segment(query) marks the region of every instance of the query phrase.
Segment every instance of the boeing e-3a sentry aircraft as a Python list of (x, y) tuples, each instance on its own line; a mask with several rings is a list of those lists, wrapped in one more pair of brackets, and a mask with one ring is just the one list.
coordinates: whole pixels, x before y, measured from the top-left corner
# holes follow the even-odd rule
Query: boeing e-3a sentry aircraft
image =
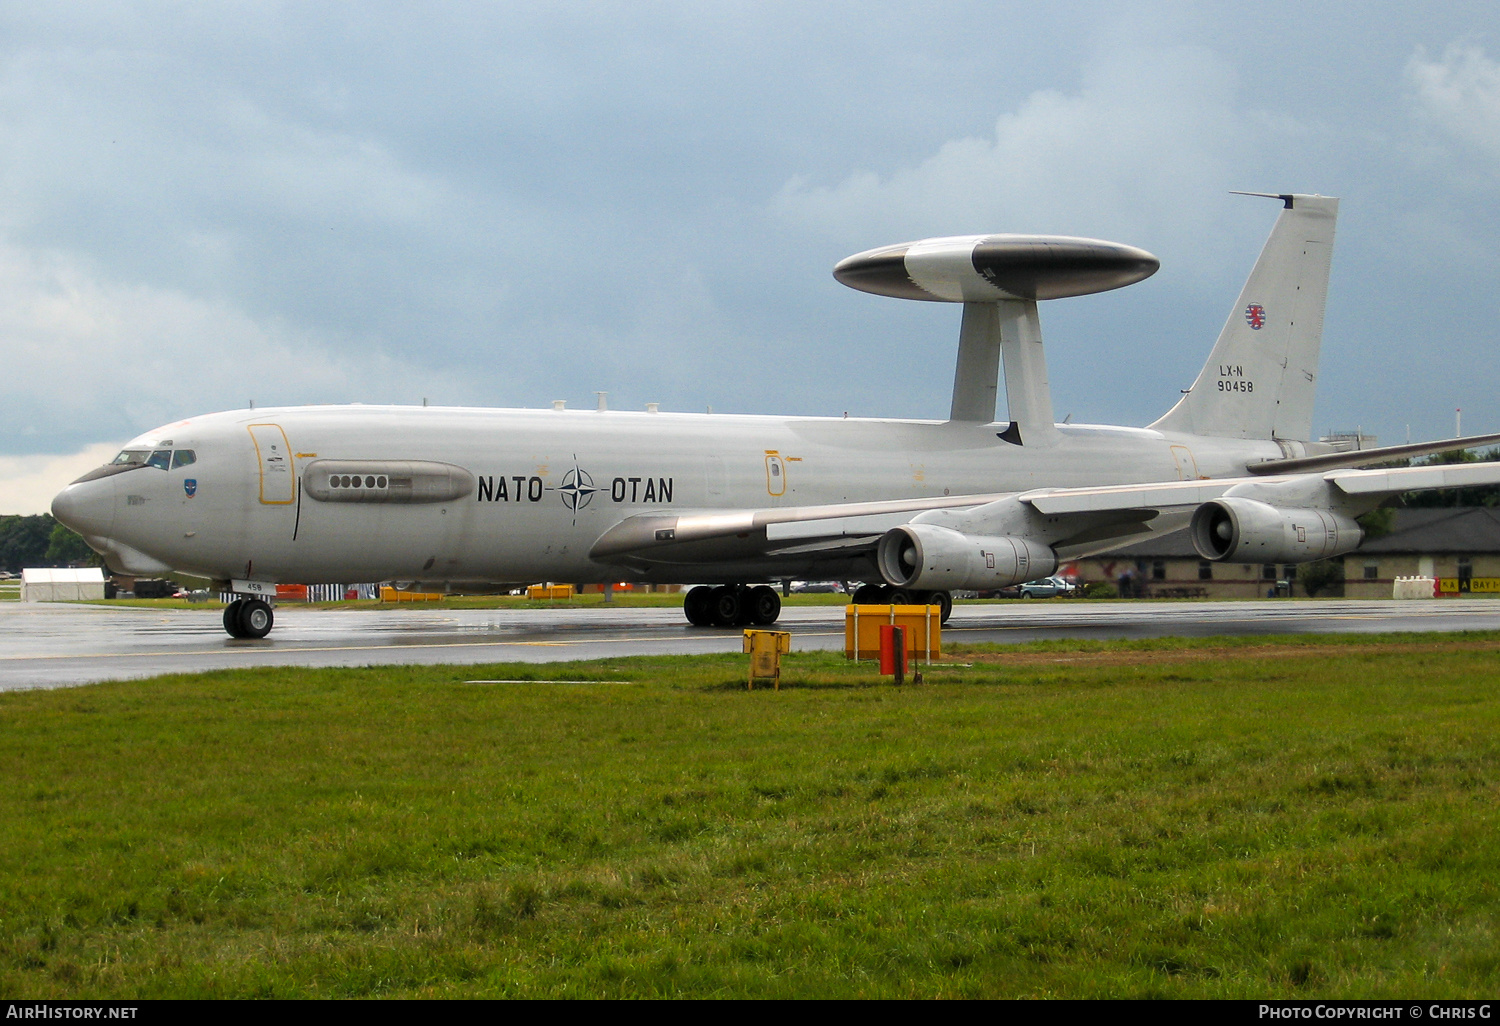
[[(1363, 540), (1355, 518), (1399, 491), (1500, 482), (1500, 463), (1354, 470), (1401, 457), (1500, 441), (1499, 434), (1350, 452), (1312, 441), (1313, 400), (1338, 200), (1321, 196), (1281, 195), (1283, 210), (1195, 384), (1164, 416), (1145, 428), (1054, 423), (1037, 303), (1118, 288), (1152, 275), (1160, 263), (1143, 250), (1099, 240), (1051, 236), (988, 235), (931, 239), (859, 253), (836, 265), (838, 281), (884, 296), (964, 304), (952, 403), (948, 421), (701, 415), (648, 412), (337, 406), (239, 410), (186, 419), (145, 433), (56, 496), (51, 510), (122, 574), (199, 574), (238, 596), (223, 614), (230, 636), (263, 638), (272, 628), (274, 584), (392, 580), (427, 589), (467, 590), (498, 582), (704, 582), (684, 599), (687, 619), (699, 626), (772, 623), (781, 609), (772, 581), (809, 576), (865, 582), (854, 601), (951, 603), (951, 590), (995, 588), (1044, 576), (1062, 562), (1155, 534), (1187, 529), (1205, 560), (1289, 564), (1348, 553)], [(997, 380), (1003, 362), (1009, 420), (996, 423)]]

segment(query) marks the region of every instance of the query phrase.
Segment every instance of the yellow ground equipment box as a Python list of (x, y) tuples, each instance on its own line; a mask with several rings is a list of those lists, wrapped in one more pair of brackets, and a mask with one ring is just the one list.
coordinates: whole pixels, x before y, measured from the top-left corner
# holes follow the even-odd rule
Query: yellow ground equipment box
[(913, 660), (922, 659), (929, 662), (941, 656), (941, 607), (937, 605), (848, 605), (846, 609), (846, 658), (855, 660), (880, 658), (880, 626), (893, 625), (906, 627), (906, 642), (908, 657)]
[(754, 679), (773, 679), (775, 689), (779, 690), (780, 656), (790, 651), (790, 632), (756, 630), (744, 630), (743, 651), (751, 656), (747, 689), (753, 690)]
[(552, 585), (536, 584), (527, 587), (527, 597), (531, 600), (562, 600), (573, 599), (575, 592), (574, 585), (570, 584)]
[(382, 586), (380, 590), (380, 598), (382, 602), (417, 602), (440, 601), (446, 597), (443, 593), (428, 593), (404, 591), (388, 586)]

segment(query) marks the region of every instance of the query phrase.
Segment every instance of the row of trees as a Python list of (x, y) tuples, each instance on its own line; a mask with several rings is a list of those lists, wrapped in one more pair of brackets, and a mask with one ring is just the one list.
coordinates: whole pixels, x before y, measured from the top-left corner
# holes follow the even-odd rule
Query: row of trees
[(100, 565), (99, 558), (85, 543), (79, 535), (57, 522), (48, 513), (34, 516), (0, 515), (0, 570), (15, 573), (26, 567), (82, 565)]

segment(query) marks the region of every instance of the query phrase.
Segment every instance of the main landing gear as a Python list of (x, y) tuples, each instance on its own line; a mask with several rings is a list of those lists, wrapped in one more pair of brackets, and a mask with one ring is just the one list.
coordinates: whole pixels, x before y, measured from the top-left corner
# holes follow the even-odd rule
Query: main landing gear
[(234, 599), (224, 610), (223, 621), (224, 628), (231, 637), (257, 639), (266, 637), (270, 632), (274, 623), (274, 616), (271, 605), (260, 598)]
[[(717, 587), (701, 586), (691, 589), (684, 599), (684, 611), (689, 622), (696, 626), (765, 626), (776, 622), (781, 610), (780, 596), (769, 586), (730, 585)], [(946, 623), (951, 615), (953, 604), (950, 592), (895, 588), (882, 584), (864, 584), (850, 597), (853, 604), (896, 605), (939, 605), (941, 622)]]
[(765, 626), (776, 622), (781, 610), (781, 600), (775, 590), (765, 585), (749, 587), (738, 584), (720, 587), (700, 586), (689, 590), (684, 601), (684, 611), (689, 622), (696, 626)]
[(953, 606), (952, 595), (946, 591), (928, 591), (915, 589), (895, 588), (882, 584), (865, 584), (856, 590), (851, 598), (852, 604), (899, 605), (928, 605), (935, 604), (941, 606), (941, 623), (945, 623), (949, 620)]

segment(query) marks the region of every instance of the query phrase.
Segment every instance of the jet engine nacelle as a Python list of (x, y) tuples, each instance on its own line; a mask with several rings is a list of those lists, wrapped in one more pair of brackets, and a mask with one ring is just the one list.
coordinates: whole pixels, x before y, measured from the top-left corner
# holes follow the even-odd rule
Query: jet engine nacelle
[(1258, 500), (1242, 497), (1225, 497), (1205, 503), (1195, 511), (1189, 531), (1197, 552), (1206, 560), (1251, 563), (1299, 563), (1338, 556), (1357, 549), (1363, 537), (1363, 530), (1351, 517), (1328, 510), (1316, 509), (1283, 509)]
[(908, 524), (893, 529), (881, 538), (877, 551), (878, 566), (886, 582), (895, 587), (925, 590), (990, 589), (1045, 577), (1057, 568), (1057, 556), (1049, 546), (1023, 538), (1000, 536), (977, 536), (930, 524)]

